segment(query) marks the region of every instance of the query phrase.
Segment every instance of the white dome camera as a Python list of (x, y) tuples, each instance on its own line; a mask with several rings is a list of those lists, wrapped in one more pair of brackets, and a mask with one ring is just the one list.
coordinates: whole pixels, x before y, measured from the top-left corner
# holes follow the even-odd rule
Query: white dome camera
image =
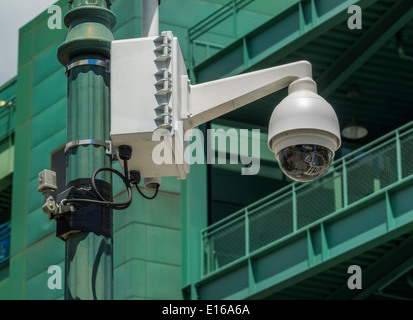
[(268, 140), (269, 148), (273, 151), (282, 171), (290, 178), (295, 181), (304, 182), (312, 181), (320, 177), (327, 169), (341, 143), (339, 123), (333, 108), (327, 101), (317, 94), (317, 87), (315, 82), (310, 77), (299, 79), (290, 84), (288, 95), (274, 110), (269, 123)]

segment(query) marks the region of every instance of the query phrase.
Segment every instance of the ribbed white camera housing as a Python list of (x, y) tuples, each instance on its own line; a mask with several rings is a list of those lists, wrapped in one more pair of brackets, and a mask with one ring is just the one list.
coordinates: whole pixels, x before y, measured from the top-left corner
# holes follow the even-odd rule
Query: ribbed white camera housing
[(310, 78), (302, 78), (291, 83), (289, 87), (288, 95), (274, 110), (269, 123), (268, 142), (269, 147), (277, 157), (279, 151), (289, 146), (307, 144), (318, 145), (326, 147), (334, 154), (341, 144), (339, 123), (335, 111), (327, 101), (317, 94), (317, 90), (316, 83)]
[[(268, 142), (269, 148), (273, 151), (278, 162), (284, 173), (292, 179), (298, 181), (310, 181), (315, 179), (322, 175), (328, 168), (329, 160), (317, 169), (315, 158), (322, 159), (318, 150), (326, 150), (322, 148), (327, 148), (331, 153), (331, 160), (334, 156), (336, 150), (341, 146), (340, 129), (338, 119), (334, 110), (329, 103), (317, 94), (317, 85), (311, 78), (307, 77), (296, 80), (289, 85), (289, 94), (274, 110), (269, 125)], [(308, 150), (313, 150), (315, 151), (297, 152), (290, 151), (290, 156), (288, 162), (285, 158), (287, 148), (299, 150), (299, 146), (305, 146), (308, 145)], [(306, 160), (310, 162), (307, 165), (307, 171), (302, 167)], [(285, 159), (280, 159), (281, 153)]]

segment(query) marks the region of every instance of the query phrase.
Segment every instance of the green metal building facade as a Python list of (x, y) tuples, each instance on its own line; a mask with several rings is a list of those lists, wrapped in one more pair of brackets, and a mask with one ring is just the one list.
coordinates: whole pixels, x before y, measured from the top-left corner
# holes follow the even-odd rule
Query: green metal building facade
[[(194, 164), (185, 181), (164, 177), (158, 198), (149, 201), (135, 195), (131, 207), (124, 211), (114, 211), (114, 299), (413, 299), (413, 200), (413, 113), (412, 109), (413, 35), (413, 2), (405, 0), (163, 0), (160, 7), (160, 30), (170, 30), (179, 38), (192, 83), (198, 83), (300, 60), (310, 60), (320, 94), (330, 102), (336, 111), (342, 128), (354, 120), (368, 129), (368, 136), (354, 141), (345, 138), (328, 173), (320, 179), (309, 184), (293, 183), (283, 176), (267, 144), (267, 125), (274, 106), (287, 94), (286, 90), (271, 95), (213, 121), (200, 129), (260, 129), (260, 145), (260, 172), (253, 176), (241, 176), (242, 165), (220, 164)], [(50, 290), (47, 286), (49, 265), (58, 265), (64, 269), (65, 243), (55, 236), (55, 224), (42, 212), (43, 196), (37, 191), (38, 173), (47, 167), (64, 174), (62, 151), (66, 143), (66, 75), (56, 56), (56, 49), (66, 38), (67, 28), (49, 30), (47, 23), (50, 15), (45, 12), (20, 29), (18, 75), (0, 88), (0, 99), (9, 102), (0, 112), (0, 299), (63, 299), (63, 290)], [(141, 1), (112, 0), (112, 9), (118, 19), (113, 31), (116, 40), (141, 37)], [(347, 285), (350, 265), (359, 265), (363, 273), (363, 289), (351, 291)], [(362, 29), (350, 29), (348, 7), (358, 5), (362, 10)], [(121, 184), (114, 183), (115, 201), (126, 197)], [(65, 14), (69, 8), (66, 0), (57, 1)]]

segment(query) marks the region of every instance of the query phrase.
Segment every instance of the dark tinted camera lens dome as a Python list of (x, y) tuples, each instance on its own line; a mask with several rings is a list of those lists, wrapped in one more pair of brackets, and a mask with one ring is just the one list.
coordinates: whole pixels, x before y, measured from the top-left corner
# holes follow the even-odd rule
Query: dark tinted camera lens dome
[(327, 169), (332, 159), (332, 153), (328, 148), (316, 145), (297, 145), (288, 147), (281, 150), (278, 155), (278, 161), (283, 172), (291, 179), (295, 181), (304, 182), (313, 181), (322, 175)]

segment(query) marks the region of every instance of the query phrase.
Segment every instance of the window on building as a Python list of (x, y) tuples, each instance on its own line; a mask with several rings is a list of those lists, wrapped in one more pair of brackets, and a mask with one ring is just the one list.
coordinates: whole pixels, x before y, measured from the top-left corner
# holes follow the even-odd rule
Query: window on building
[(10, 247), (11, 223), (12, 199), (12, 187), (14, 164), (14, 117), (16, 105), (15, 97), (5, 97), (15, 90), (15, 82), (13, 81), (8, 85), (2, 87), (2, 93), (0, 112), (0, 281), (8, 277), (9, 273)]
[(8, 277), (8, 267), (10, 255), (10, 244), (11, 222), (12, 192), (12, 174), (11, 174), (0, 180), (0, 281)]
[(0, 268), (8, 262), (10, 254), (10, 221), (8, 221), (0, 225)]

